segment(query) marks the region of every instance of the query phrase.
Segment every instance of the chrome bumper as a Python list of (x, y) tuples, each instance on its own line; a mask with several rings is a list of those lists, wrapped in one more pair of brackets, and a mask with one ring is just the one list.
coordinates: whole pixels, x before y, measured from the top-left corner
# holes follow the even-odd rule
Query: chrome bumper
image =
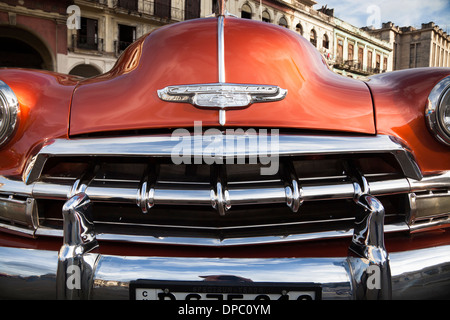
[(376, 198), (366, 193), (367, 183), (362, 179), (359, 183), (355, 181), (355, 187), (360, 185), (360, 191), (355, 199), (359, 208), (355, 221), (352, 239), (349, 244), (347, 257), (323, 258), (204, 258), (117, 256), (94, 253), (98, 245), (91, 215), (91, 202), (86, 194), (80, 193), (70, 198), (63, 207), (64, 239), (59, 252), (53, 251), (0, 247), (0, 298), (41, 299), (130, 299), (130, 284), (137, 280), (178, 281), (196, 281), (201, 286), (204, 276), (223, 275), (249, 279), (253, 282), (272, 283), (282, 287), (283, 283), (312, 284), (320, 287), (322, 299), (403, 299), (450, 298), (450, 246), (442, 246), (419, 250), (388, 254), (384, 244), (384, 208)]
[[(347, 257), (325, 258), (284, 258), (262, 259), (226, 258), (189, 258), (124, 256), (100, 255), (89, 253), (86, 258), (94, 262), (93, 276), (90, 283), (89, 299), (129, 299), (129, 286), (131, 281), (139, 279), (202, 281), (201, 275), (233, 275), (252, 279), (255, 282), (314, 282), (320, 284), (322, 291), (322, 299), (353, 299), (354, 295), (350, 268)], [(450, 245), (430, 248), (390, 254), (392, 293), (392, 299), (450, 299)], [(41, 250), (0, 247), (0, 298), (15, 299), (56, 299), (58, 252)]]

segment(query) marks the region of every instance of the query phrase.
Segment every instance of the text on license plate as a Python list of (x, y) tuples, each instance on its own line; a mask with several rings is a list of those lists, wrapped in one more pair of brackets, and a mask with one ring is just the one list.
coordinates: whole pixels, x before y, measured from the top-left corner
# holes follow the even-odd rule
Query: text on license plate
[(180, 285), (178, 281), (178, 285), (158, 286), (154, 286), (143, 283), (131, 287), (132, 292), (131, 297), (137, 300), (319, 300), (321, 297), (321, 289), (317, 286), (286, 285), (280, 284), (276, 286), (269, 286), (262, 284), (258, 284), (249, 286), (233, 285), (224, 286), (223, 284), (218, 284)]

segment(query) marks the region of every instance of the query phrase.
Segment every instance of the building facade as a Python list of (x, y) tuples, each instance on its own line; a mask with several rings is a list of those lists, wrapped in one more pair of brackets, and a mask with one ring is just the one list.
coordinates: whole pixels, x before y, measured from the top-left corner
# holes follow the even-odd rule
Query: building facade
[[(0, 0), (0, 43), (7, 44), (0, 47), (0, 66), (29, 67), (88, 77), (103, 73), (110, 70), (123, 50), (136, 39), (164, 25), (190, 19), (209, 16), (213, 13), (216, 0), (48, 0), (39, 2), (28, 0)], [(364, 31), (334, 17), (332, 9), (322, 8), (318, 11), (312, 7), (317, 3), (313, 0), (227, 0), (227, 10), (236, 17), (258, 20), (279, 25), (299, 34), (309, 40), (323, 55), (332, 70), (342, 75), (360, 78), (375, 73), (392, 70), (395, 64), (393, 60), (394, 42), (385, 39), (387, 34)]]
[(395, 26), (392, 22), (382, 23), (382, 28), (378, 29), (366, 29), (366, 31), (384, 41), (391, 43), (393, 46), (394, 57), (393, 58), (393, 70), (399, 70), (408, 68), (425, 67), (450, 67), (450, 36), (440, 28), (432, 22), (422, 24), (420, 29), (412, 27), (401, 27)]
[(335, 45), (333, 69), (336, 73), (355, 78), (364, 78), (370, 75), (394, 70), (393, 69), (393, 47), (392, 43), (382, 40), (359, 28), (353, 26), (335, 17), (334, 22), (334, 41)]

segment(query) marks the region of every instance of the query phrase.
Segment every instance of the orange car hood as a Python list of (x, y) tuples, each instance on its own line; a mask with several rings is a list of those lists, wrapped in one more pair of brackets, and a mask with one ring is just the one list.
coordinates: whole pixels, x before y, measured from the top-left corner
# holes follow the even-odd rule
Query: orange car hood
[[(225, 76), (227, 83), (266, 85), (274, 85), (287, 90), (287, 95), (283, 100), (274, 102), (254, 103), (242, 109), (226, 111), (226, 127), (241, 127), (290, 128), (310, 130), (354, 132), (373, 134), (375, 130), (372, 99), (368, 88), (364, 82), (337, 75), (330, 70), (318, 51), (303, 37), (289, 30), (267, 23), (227, 17), (224, 20)], [(71, 106), (70, 135), (75, 135), (98, 132), (104, 133), (125, 130), (189, 127), (194, 126), (194, 121), (202, 121), (203, 127), (219, 127), (219, 111), (214, 109), (200, 109), (188, 103), (167, 102), (159, 99), (157, 91), (168, 86), (179, 85), (217, 83), (219, 79), (218, 62), (218, 18), (206, 18), (187, 21), (162, 27), (139, 39), (124, 52), (110, 72), (81, 82), (75, 90)]]

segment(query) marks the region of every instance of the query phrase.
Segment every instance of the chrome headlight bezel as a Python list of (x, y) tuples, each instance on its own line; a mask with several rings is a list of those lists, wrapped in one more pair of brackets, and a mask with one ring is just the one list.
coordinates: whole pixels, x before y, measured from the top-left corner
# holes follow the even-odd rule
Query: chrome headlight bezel
[(7, 84), (0, 80), (0, 147), (2, 147), (12, 136), (17, 126), (18, 121), (19, 105), (18, 100), (16, 96), (13, 91)]
[(446, 113), (450, 112), (450, 76), (448, 76), (441, 80), (432, 90), (428, 98), (427, 105), (425, 109), (425, 115), (428, 127), (437, 139), (437, 140), (446, 145), (450, 147), (450, 123), (446, 123), (445, 118)]

